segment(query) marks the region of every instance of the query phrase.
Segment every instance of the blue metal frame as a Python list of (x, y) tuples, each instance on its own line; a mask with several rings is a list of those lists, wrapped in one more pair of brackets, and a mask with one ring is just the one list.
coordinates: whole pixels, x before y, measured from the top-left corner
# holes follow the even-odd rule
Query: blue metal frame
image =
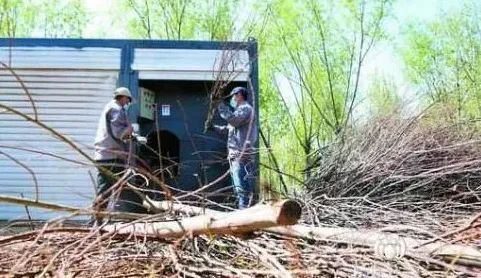
[[(253, 96), (254, 96), (255, 103), (254, 107), (256, 115), (257, 123), (257, 131), (258, 138), (260, 133), (260, 122), (259, 113), (260, 109), (259, 98), (259, 91), (258, 68), (258, 46), (257, 42), (255, 38), (249, 38), (249, 46), (247, 50), (248, 52), (250, 64), (250, 69), (249, 76), (252, 81), (252, 84), (254, 92)], [(258, 173), (258, 177), (260, 181), (260, 155), (257, 151), (255, 158), (255, 163), (256, 167), (255, 171)], [(260, 140), (259, 137), (254, 147), (258, 150), (260, 150)], [(255, 190), (259, 191), (261, 188), (256, 188)]]
[(72, 47), (76, 48), (95, 47), (124, 48), (127, 44), (134, 48), (155, 48), (178, 49), (216, 49), (220, 50), (225, 49), (227, 45), (237, 49), (243, 49), (247, 50), (251, 44), (250, 42), (236, 42), (204, 41), (174, 40), (137, 40), (115, 39), (56, 39), (34, 38), (0, 38), (0, 46), (7, 46), (28, 47), (43, 46)]

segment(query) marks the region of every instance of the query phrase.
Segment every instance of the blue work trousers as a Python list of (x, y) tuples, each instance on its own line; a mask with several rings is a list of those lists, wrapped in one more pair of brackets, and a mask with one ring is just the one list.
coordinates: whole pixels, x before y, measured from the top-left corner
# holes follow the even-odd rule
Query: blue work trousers
[(238, 209), (245, 209), (251, 205), (251, 200), (253, 196), (253, 187), (254, 177), (253, 173), (254, 169), (252, 161), (246, 160), (235, 159), (230, 161), (230, 169), (234, 190), (236, 194), (238, 201)]

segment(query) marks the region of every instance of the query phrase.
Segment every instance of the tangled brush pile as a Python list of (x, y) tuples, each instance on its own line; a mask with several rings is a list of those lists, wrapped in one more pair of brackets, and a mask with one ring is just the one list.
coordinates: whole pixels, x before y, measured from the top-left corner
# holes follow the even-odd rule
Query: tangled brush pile
[(368, 201), (399, 208), (413, 210), (429, 208), (430, 210), (479, 203), (481, 199), (481, 138), (477, 132), (477, 122), (453, 123), (426, 115), (408, 120), (394, 116), (378, 119), (360, 130), (351, 130), (346, 132), (319, 154), (317, 173), (307, 184), (308, 191), (317, 197), (322, 195), (339, 198), (346, 197), (359, 197), (363, 201)]

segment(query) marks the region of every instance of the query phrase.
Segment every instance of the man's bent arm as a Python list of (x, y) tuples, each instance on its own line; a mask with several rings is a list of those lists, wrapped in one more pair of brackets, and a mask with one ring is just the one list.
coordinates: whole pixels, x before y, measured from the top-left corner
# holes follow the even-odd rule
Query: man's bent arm
[(250, 119), (251, 113), (252, 112), (249, 106), (244, 106), (240, 108), (236, 109), (233, 113), (223, 102), (221, 102), (218, 108), (220, 116), (225, 120), (231, 125), (235, 127), (237, 127), (244, 124)]

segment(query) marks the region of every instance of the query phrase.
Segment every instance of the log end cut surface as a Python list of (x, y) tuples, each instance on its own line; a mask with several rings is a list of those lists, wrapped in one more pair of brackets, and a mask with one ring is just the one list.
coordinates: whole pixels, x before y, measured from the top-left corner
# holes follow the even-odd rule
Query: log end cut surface
[(300, 218), (302, 213), (302, 209), (300, 204), (296, 201), (292, 200), (285, 200), (280, 203), (280, 209), (279, 218), (277, 222), (280, 225), (293, 225), (297, 223)]

